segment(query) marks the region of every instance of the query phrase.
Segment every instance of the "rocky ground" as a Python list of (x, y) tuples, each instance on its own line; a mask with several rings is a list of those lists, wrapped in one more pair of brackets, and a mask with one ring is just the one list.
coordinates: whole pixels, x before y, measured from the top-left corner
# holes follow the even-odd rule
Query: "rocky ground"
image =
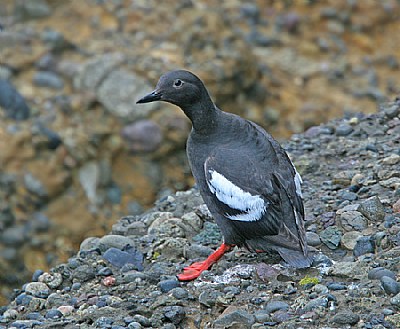
[(221, 238), (218, 230), (195, 188), (159, 199), (152, 209), (140, 215), (123, 217), (113, 225), (112, 232), (102, 237), (90, 237), (83, 241), (78, 254), (47, 272), (35, 271), (32, 281), (16, 292), (14, 301), (1, 309), (0, 328), (109, 328), (113, 329), (134, 328), (252, 328), (400, 328), (400, 285), (399, 281), (400, 259), (400, 99), (382, 106), (378, 114), (360, 115), (309, 128), (304, 134), (294, 135), (285, 146), (303, 178), (308, 243), (320, 250), (311, 268), (295, 271), (277, 264), (277, 258), (272, 255), (254, 254), (238, 249), (231, 252), (209, 271), (204, 272), (199, 279), (188, 283), (179, 283), (175, 275), (186, 265), (208, 255), (220, 242)]
[(376, 1), (245, 1), (231, 0), (223, 1), (89, 0), (79, 1), (41, 0), (1, 0), (0, 8), (0, 304), (5, 304), (12, 288), (21, 286), (38, 267), (47, 270), (74, 255), (82, 240), (89, 236), (101, 236), (109, 232), (116, 219), (124, 215), (136, 215), (151, 206), (155, 200), (176, 190), (185, 190), (194, 185), (183, 148), (190, 126), (179, 110), (164, 104), (154, 104), (137, 108), (134, 104), (139, 97), (151, 90), (162, 73), (177, 67), (192, 70), (204, 80), (217, 104), (222, 108), (258, 122), (279, 138), (285, 138), (332, 118), (344, 116), (350, 120), (357, 112), (374, 113), (381, 102), (392, 99), (400, 93), (398, 85), (400, 49), (399, 18), (399, 2), (394, 0)]

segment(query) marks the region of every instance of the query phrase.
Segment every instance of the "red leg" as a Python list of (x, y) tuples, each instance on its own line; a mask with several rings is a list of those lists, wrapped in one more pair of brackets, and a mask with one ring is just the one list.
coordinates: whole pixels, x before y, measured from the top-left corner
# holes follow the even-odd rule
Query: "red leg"
[(234, 245), (230, 245), (228, 244), (222, 243), (220, 247), (208, 257), (205, 261), (199, 262), (194, 263), (188, 267), (184, 268), (183, 273), (178, 275), (178, 281), (190, 281), (196, 279), (203, 271), (207, 270), (221, 258), (224, 254), (232, 249)]

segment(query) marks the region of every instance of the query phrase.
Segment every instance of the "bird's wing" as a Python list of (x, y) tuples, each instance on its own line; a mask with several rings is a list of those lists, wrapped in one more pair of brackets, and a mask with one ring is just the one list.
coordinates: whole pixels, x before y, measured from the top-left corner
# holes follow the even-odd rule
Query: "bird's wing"
[[(303, 221), (304, 213), (302, 202), (298, 193), (296, 193), (295, 170), (284, 152), (286, 158), (278, 157), (276, 152), (269, 152), (269, 161), (260, 157), (255, 160), (245, 150), (241, 155), (235, 150), (219, 146), (206, 161), (204, 167), (207, 186), (212, 196), (216, 211), (227, 220), (227, 221), (244, 240), (265, 236), (276, 236), (276, 243), (291, 249), (300, 249), (305, 250)], [(279, 163), (279, 161), (287, 161), (287, 163)]]

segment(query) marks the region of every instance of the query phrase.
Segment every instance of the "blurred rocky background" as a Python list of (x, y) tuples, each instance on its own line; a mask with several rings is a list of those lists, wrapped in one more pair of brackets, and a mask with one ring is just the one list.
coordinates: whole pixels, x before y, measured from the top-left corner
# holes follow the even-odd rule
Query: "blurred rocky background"
[[(70, 257), (86, 236), (98, 236), (110, 231), (112, 225), (121, 215), (137, 214), (170, 191), (186, 189), (193, 184), (184, 149), (190, 125), (179, 109), (165, 104), (134, 105), (137, 99), (154, 88), (159, 76), (166, 71), (177, 68), (192, 70), (204, 80), (218, 106), (257, 122), (281, 140), (335, 117), (355, 118), (377, 109), (378, 104), (399, 95), (400, 27), (400, 3), (394, 0), (277, 1), (201, 0), (194, 1), (102, 0), (69, 1), (49, 0), (2, 0), (0, 6), (0, 270), (1, 305), (11, 290), (27, 280), (35, 269), (46, 269)], [(342, 126), (341, 134), (351, 133), (351, 127)]]

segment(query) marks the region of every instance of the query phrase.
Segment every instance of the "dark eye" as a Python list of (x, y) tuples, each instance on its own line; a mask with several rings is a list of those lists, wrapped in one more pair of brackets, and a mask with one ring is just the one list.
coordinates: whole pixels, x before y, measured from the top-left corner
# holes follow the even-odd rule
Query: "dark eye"
[(178, 88), (182, 86), (183, 85), (183, 81), (179, 79), (176, 79), (174, 82), (174, 87), (177, 87)]

